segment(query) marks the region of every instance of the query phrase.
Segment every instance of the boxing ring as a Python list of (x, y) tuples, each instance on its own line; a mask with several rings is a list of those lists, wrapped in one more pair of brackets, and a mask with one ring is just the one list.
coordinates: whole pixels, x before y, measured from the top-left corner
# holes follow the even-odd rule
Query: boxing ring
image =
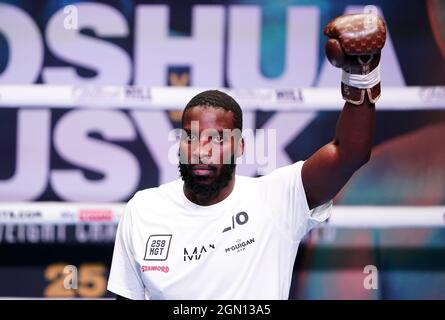
[[(435, 281), (440, 285), (445, 278), (445, 241), (445, 205), (423, 205), (345, 204), (344, 197), (336, 201), (331, 218), (309, 234), (302, 243), (295, 267), (291, 298), (313, 299), (322, 298), (398, 299), (400, 281), (406, 281), (407, 274), (416, 285), (425, 284), (423, 296), (428, 296), (428, 282)], [(0, 277), (5, 285), (0, 293), (1, 298), (50, 299), (108, 299), (112, 297), (105, 289), (117, 223), (125, 208), (125, 201), (92, 201), (74, 201), (68, 199), (79, 194), (73, 191), (71, 196), (58, 193), (58, 201), (50, 200), (52, 196), (38, 196), (33, 199), (20, 201), (4, 194), (8, 186), (0, 185), (0, 250), (3, 261), (0, 270)], [(0, 90), (0, 110), (4, 113), (19, 107), (18, 121), (26, 112), (55, 112), (51, 123), (60, 118), (59, 113), (80, 111), (85, 112), (103, 112), (104, 117), (121, 113), (144, 115), (146, 119), (164, 114), (168, 111), (181, 109), (192, 96), (206, 88), (147, 87), (141, 86), (62, 86), (40, 85), (1, 85)], [(294, 88), (290, 89), (253, 89), (235, 90), (223, 89), (237, 99), (249, 118), (249, 112), (274, 112), (305, 117), (308, 113), (331, 112), (337, 114), (344, 104), (337, 88)], [(439, 111), (445, 109), (445, 87), (390, 87), (385, 89), (377, 108), (378, 112), (397, 112), (430, 110)], [(367, 273), (367, 266), (374, 266), (380, 273), (379, 290), (363, 288), (363, 280)], [(81, 285), (76, 289), (66, 289), (63, 284), (67, 266), (75, 266)], [(330, 283), (334, 289), (316, 294), (311, 288), (320, 283)], [(342, 293), (334, 288), (344, 281), (351, 284), (351, 290)], [(433, 298), (445, 298), (445, 293), (436, 288), (430, 291)], [(48, 136), (57, 141), (57, 125)], [(17, 160), (22, 151), (17, 147)], [(17, 131), (23, 130), (18, 124)]]

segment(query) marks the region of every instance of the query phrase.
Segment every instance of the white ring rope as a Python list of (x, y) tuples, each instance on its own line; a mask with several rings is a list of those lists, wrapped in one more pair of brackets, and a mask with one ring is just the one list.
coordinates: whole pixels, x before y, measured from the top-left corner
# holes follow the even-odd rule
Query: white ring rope
[[(182, 109), (191, 98), (198, 93), (209, 88), (186, 87), (155, 87), (133, 86), (67, 86), (45, 85), (0, 85), (0, 108), (15, 108), (19, 107), (36, 108), (72, 108), (76, 107), (110, 109), (136, 109), (149, 110)], [(231, 95), (237, 100), (244, 110), (283, 111), (306, 111), (341, 110), (344, 104), (341, 94), (340, 86), (331, 88), (298, 88), (276, 89), (235, 89), (219, 88)], [(377, 105), (378, 110), (410, 110), (445, 109), (445, 86), (421, 87), (387, 87), (382, 81), (382, 95)]]
[[(117, 224), (125, 208), (125, 203), (114, 204), (96, 203), (75, 203), (53, 202), (11, 203), (0, 203), (0, 224), (52, 224), (69, 225), (85, 223)], [(445, 206), (334, 206), (332, 215), (324, 225), (328, 227), (349, 228), (395, 228), (418, 227), (445, 227)]]

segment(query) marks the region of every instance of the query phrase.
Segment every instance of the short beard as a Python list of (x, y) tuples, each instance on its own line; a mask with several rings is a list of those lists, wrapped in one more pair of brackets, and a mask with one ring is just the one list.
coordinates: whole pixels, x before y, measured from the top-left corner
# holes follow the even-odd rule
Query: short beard
[(181, 163), (179, 164), (179, 168), (180, 174), (185, 185), (187, 189), (199, 198), (204, 199), (212, 199), (218, 195), (222, 189), (226, 187), (232, 179), (232, 176), (236, 166), (236, 164), (232, 162), (232, 163), (223, 165), (220, 172), (216, 178), (215, 182), (209, 185), (201, 184), (198, 177), (192, 175), (187, 164)]

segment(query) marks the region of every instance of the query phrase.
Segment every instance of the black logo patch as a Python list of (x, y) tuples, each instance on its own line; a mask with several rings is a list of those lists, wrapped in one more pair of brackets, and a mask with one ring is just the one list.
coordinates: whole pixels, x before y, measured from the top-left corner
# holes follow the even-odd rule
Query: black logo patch
[(243, 211), (231, 217), (232, 218), (231, 225), (223, 229), (222, 233), (229, 231), (233, 229), (238, 225), (243, 225), (247, 223), (249, 219), (249, 217), (247, 213)]
[(195, 247), (192, 249), (187, 250), (187, 248), (184, 248), (184, 261), (200, 260), (201, 256), (206, 253), (210, 251), (211, 249), (213, 250), (215, 249), (215, 245), (214, 244), (210, 244), (207, 246)]

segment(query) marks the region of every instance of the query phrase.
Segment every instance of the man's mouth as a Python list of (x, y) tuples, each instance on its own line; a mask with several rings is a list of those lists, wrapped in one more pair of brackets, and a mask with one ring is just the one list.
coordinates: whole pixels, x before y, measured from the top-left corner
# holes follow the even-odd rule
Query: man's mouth
[(205, 176), (213, 174), (213, 173), (215, 170), (215, 168), (211, 166), (207, 165), (199, 164), (201, 165), (192, 165), (190, 168), (194, 175), (199, 176)]

